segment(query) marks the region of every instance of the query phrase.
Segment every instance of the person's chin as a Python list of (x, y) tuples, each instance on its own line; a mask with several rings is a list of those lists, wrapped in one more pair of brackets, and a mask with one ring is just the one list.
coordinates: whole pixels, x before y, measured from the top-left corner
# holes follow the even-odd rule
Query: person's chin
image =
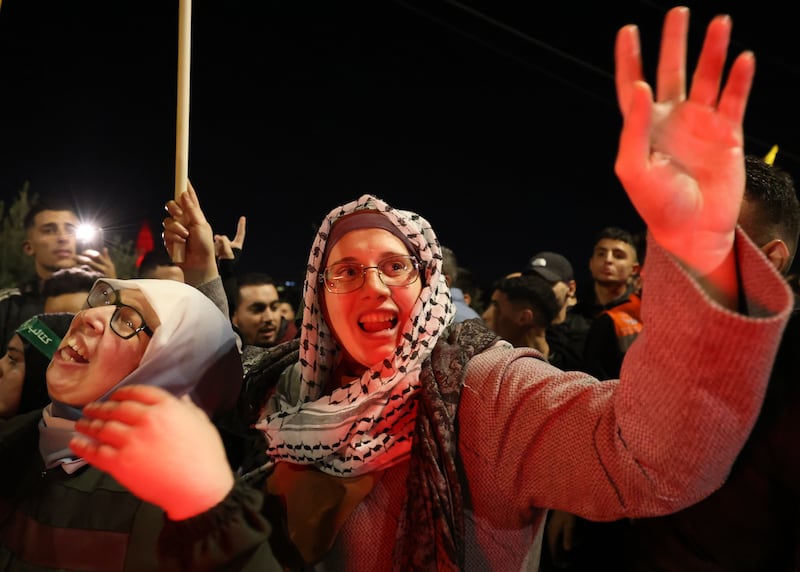
[(380, 344), (372, 344), (367, 353), (367, 359), (363, 360), (368, 363), (372, 363), (374, 366), (382, 364), (386, 359), (391, 360), (392, 355), (396, 352), (397, 344), (395, 340)]

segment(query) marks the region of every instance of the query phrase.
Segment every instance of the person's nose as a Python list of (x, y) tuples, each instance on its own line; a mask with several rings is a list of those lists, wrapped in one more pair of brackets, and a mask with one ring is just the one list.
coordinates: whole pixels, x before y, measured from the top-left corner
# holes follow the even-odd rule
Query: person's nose
[(388, 291), (389, 287), (383, 282), (380, 272), (377, 268), (369, 267), (364, 270), (364, 288), (384, 292)]
[(102, 333), (105, 327), (109, 322), (115, 308), (113, 305), (108, 307), (86, 308), (79, 311), (74, 317), (70, 329), (88, 330), (93, 332)]
[(63, 242), (70, 240), (74, 235), (74, 231), (72, 231), (62, 227), (58, 227), (56, 231), (58, 241)]

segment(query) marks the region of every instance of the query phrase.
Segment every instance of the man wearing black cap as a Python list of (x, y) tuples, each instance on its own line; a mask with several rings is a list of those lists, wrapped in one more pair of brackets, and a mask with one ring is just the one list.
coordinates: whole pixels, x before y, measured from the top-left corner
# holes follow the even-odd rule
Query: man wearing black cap
[(537, 275), (546, 280), (551, 286), (559, 303), (559, 310), (546, 330), (546, 338), (550, 353), (547, 360), (563, 370), (580, 370), (585, 339), (590, 323), (580, 314), (570, 310), (576, 305), (576, 284), (572, 266), (568, 259), (559, 253), (544, 250), (531, 257), (522, 275)]

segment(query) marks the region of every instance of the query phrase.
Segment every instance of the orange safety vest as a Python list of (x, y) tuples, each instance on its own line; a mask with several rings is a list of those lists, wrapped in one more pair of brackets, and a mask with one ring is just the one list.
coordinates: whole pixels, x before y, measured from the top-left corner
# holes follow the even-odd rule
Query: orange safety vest
[(619, 348), (624, 353), (632, 344), (642, 329), (643, 325), (641, 318), (641, 299), (639, 295), (635, 294), (631, 294), (628, 300), (612, 308), (602, 311), (610, 316), (614, 324), (615, 331)]

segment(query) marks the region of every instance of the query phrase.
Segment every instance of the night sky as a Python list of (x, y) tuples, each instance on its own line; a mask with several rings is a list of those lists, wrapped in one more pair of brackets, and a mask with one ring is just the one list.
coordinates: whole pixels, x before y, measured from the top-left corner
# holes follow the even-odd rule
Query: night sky
[[(613, 84), (613, 42), (617, 28), (631, 21), (640, 25), (647, 65), (654, 65), (663, 14), (673, 3), (620, 1), (605, 3), (471, 1), (303, 0), (193, 1), (189, 173), (215, 231), (232, 235), (239, 215), (249, 216), (242, 269), (267, 271), (283, 281), (302, 277), (315, 226), (332, 207), (371, 192), (397, 207), (416, 211), (430, 220), (440, 237), (485, 284), (521, 266), (537, 250), (557, 250), (567, 255), (582, 278), (595, 232), (610, 223), (641, 231), (641, 224), (612, 172), (620, 124)], [(178, 2), (2, 0), (0, 11), (0, 199), (8, 206), (27, 180), (31, 193), (71, 193), (84, 210), (99, 216), (107, 232), (133, 239), (143, 221), (159, 233), (164, 203), (174, 192)], [(774, 143), (781, 147), (776, 162), (800, 179), (800, 52), (789, 14), (765, 10), (766, 2), (693, 2), (691, 70), (698, 43), (712, 14), (725, 11), (734, 17), (734, 52), (752, 48), (757, 58), (756, 80), (746, 118), (746, 152), (763, 156)]]

